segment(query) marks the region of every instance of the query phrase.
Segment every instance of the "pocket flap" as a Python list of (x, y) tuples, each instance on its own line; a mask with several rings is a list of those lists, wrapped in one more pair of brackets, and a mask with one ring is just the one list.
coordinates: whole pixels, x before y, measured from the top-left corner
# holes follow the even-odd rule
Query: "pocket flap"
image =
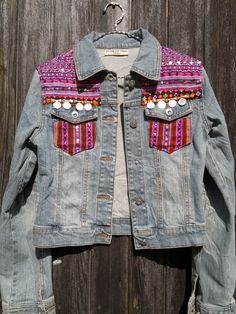
[(62, 108), (56, 109), (57, 108), (52, 108), (50, 111), (51, 115), (62, 119), (74, 124), (78, 124), (79, 123), (96, 119), (98, 115), (98, 111), (97, 106), (92, 106), (92, 109), (87, 111), (85, 110), (79, 111), (77, 110), (73, 107), (69, 109)]
[(191, 101), (189, 100), (187, 100), (185, 104), (181, 106), (176, 101), (176, 105), (174, 107), (170, 107), (167, 101), (165, 108), (159, 108), (158, 106), (158, 102), (156, 103), (155, 104), (153, 108), (150, 108), (146, 107), (145, 110), (145, 115), (152, 118), (159, 118), (166, 121), (172, 121), (176, 119), (184, 116), (192, 112), (193, 110), (192, 106), (191, 105)]

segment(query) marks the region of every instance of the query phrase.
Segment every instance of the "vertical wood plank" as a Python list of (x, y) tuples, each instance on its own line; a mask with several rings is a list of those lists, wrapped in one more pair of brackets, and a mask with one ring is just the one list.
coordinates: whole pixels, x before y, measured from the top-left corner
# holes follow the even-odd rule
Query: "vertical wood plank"
[(129, 293), (129, 312), (126, 313), (135, 314), (148, 313), (152, 314), (159, 313), (164, 313), (165, 307), (165, 284), (164, 267), (163, 269), (164, 261), (164, 256), (162, 250), (140, 250), (134, 251), (133, 242), (132, 243), (132, 248), (130, 245), (130, 271), (129, 280), (130, 284)]
[[(179, 1), (168, 1), (168, 5), (167, 9), (168, 13), (168, 46), (171, 48), (183, 53), (191, 55), (202, 60), (203, 59), (204, 20), (204, 0), (197, 1), (191, 0), (181, 0)], [(191, 278), (191, 249), (166, 251), (166, 260), (167, 264), (166, 273), (166, 313), (185, 313), (187, 310), (187, 303), (190, 296)], [(181, 264), (181, 268), (177, 266)]]
[(53, 265), (53, 287), (54, 291), (57, 310), (57, 314), (71, 313), (76, 314), (85, 314), (90, 313), (90, 285), (91, 271), (90, 273), (91, 265), (91, 246), (82, 246), (80, 247), (66, 247), (57, 249), (53, 249), (53, 264), (58, 260), (62, 263)]
[[(53, 269), (53, 286), (58, 314), (71, 313), (79, 314), (83, 313), (86, 314), (91, 312), (90, 307), (90, 302), (91, 260), (92, 256), (91, 252), (92, 246), (87, 246), (83, 247), (67, 247), (54, 249), (53, 256), (54, 260), (60, 257), (62, 263), (54, 266)], [(55, 57), (58, 53), (62, 53), (72, 48), (75, 40), (80, 38), (91, 31), (93, 1), (82, 1), (70, 0), (66, 1), (58, 0), (53, 0), (53, 27), (52, 31), (53, 51)]]
[(131, 21), (131, 25), (132, 29), (142, 27), (146, 29), (156, 37), (160, 42), (164, 46), (167, 42), (167, 35), (168, 37), (167, 28), (167, 0), (161, 0), (153, 1), (149, 0), (145, 1), (141, 0), (131, 0), (131, 9), (130, 13)]
[(17, 45), (17, 1), (11, 1), (1, 0), (0, 3), (1, 16), (0, 21), (0, 36), (1, 41), (0, 58), (0, 84), (1, 104), (0, 102), (1, 109), (0, 122), (1, 126), (0, 147), (1, 158), (0, 163), (0, 168), (1, 178), (0, 183), (1, 199), (7, 183), (11, 157), (13, 152), (14, 136), (17, 120), (15, 112), (16, 110), (16, 73)]
[(187, 313), (187, 303), (190, 296), (191, 284), (191, 248), (179, 248), (175, 249), (166, 249), (165, 254), (166, 271), (165, 278), (166, 278), (165, 283), (166, 297), (165, 312), (169, 314), (174, 314), (176, 313), (183, 314)]
[(182, 0), (178, 1), (169, 1), (168, 8), (168, 46), (180, 52), (186, 53), (201, 59), (203, 58), (203, 54), (204, 22), (204, 0), (195, 1), (193, 0)]
[[(18, 20), (17, 43), (17, 62), (16, 66), (17, 74), (16, 72), (17, 80), (16, 84), (17, 114), (18, 116), (25, 98), (33, 72), (35, 68), (36, 64), (40, 63), (53, 56), (51, 32), (52, 26), (51, 1), (43, 1), (37, 0), (33, 1), (27, 0), (17, 0), (18, 8)], [(47, 21), (47, 23), (43, 22)]]
[[(0, 122), (1, 127), (0, 146), (0, 155), (1, 153), (0, 168), (1, 177), (0, 184), (0, 192), (1, 198), (0, 203), (2, 203), (2, 198), (8, 179), (8, 175), (12, 153), (13, 153), (14, 135), (14, 131), (17, 123), (15, 114), (16, 104), (16, 71), (15, 66), (17, 57), (16, 53), (17, 33), (17, 1), (12, 1), (0, 0), (0, 40), (1, 44), (0, 49), (0, 90), (1, 100), (0, 105), (1, 109)], [(2, 312), (1, 295), (0, 296), (0, 314)]]
[(232, 0), (227, 0), (223, 2), (218, 0), (217, 1), (207, 0), (205, 6), (205, 20), (204, 63), (210, 81), (220, 105), (224, 113), (228, 127), (232, 148), (235, 157), (236, 145), (236, 135), (235, 137), (236, 121), (235, 117), (236, 103), (235, 101), (236, 97), (236, 48), (236, 18), (235, 20), (236, 12), (236, 2)]

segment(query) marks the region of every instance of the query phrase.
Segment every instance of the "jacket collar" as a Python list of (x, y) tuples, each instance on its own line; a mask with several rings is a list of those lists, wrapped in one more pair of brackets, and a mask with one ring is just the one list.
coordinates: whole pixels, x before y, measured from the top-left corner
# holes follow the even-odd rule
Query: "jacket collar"
[(127, 36), (120, 34), (109, 34), (94, 42), (95, 39), (105, 33), (101, 33), (93, 31), (89, 33), (81, 39), (77, 40), (73, 46), (75, 67), (78, 80), (83, 80), (88, 78), (101, 70), (109, 70), (104, 65), (96, 49), (97, 48), (121, 48), (140, 47), (140, 49), (137, 57), (133, 63), (130, 70), (135, 72), (151, 80), (159, 80), (160, 76), (161, 58), (161, 46), (158, 40), (147, 30), (141, 27), (137, 29), (128, 32), (142, 39), (141, 42)]

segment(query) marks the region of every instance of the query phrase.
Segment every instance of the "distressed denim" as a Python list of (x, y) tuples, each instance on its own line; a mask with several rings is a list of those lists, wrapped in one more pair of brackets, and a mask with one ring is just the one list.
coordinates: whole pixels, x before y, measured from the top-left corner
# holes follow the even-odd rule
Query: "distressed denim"
[[(151, 109), (141, 105), (143, 79), (147, 82), (160, 82), (161, 62), (161, 46), (158, 40), (144, 28), (129, 31), (140, 38), (141, 42), (124, 35), (112, 34), (94, 41), (102, 33), (92, 32), (74, 43), (73, 47), (76, 76), (78, 83), (97, 75), (102, 104), (72, 119), (70, 109), (51, 109), (51, 104), (42, 104), (42, 81), (36, 68), (33, 75), (18, 124), (15, 136), (14, 150), (9, 173), (9, 180), (3, 196), (0, 220), (0, 279), (3, 313), (56, 313), (52, 282), (52, 262), (51, 247), (76, 246), (111, 243), (113, 227), (117, 234), (132, 234), (135, 249), (160, 249), (182, 247), (192, 247), (192, 290), (188, 305), (188, 313), (221, 314), (236, 314), (236, 306), (234, 297), (236, 273), (235, 242), (235, 200), (234, 161), (226, 121), (204, 68), (202, 72), (202, 97), (188, 98), (185, 105), (179, 109), (177, 116), (191, 118), (192, 134), (191, 142), (170, 153), (149, 145), (150, 135), (149, 122), (162, 120), (158, 107)], [(139, 47), (139, 53), (124, 77), (123, 109), (120, 113), (123, 120), (123, 135), (130, 217), (121, 216), (113, 217), (115, 167), (117, 152), (117, 132), (118, 98), (117, 73), (104, 65), (97, 51), (104, 48), (109, 49), (117, 48), (130, 50)], [(62, 147), (57, 147), (53, 132), (54, 125), (61, 121), (76, 121), (77, 126), (84, 121), (96, 121), (96, 140), (94, 146), (72, 155), (67, 154)]]

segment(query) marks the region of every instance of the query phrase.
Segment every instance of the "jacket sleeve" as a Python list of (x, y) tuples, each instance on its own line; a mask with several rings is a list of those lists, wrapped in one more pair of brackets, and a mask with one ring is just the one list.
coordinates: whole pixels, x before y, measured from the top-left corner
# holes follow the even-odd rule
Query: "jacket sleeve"
[(42, 126), (42, 111), (40, 106), (41, 102), (41, 87), (39, 77), (37, 70), (34, 70), (33, 76), (28, 91), (16, 130), (13, 153), (9, 173), (9, 178), (2, 201), (2, 211), (8, 211), (10, 208), (17, 195), (21, 193), (28, 182), (32, 174), (37, 163), (37, 157), (36, 146), (34, 140), (37, 135), (40, 131)]
[(203, 183), (203, 195), (206, 219), (207, 244), (200, 248), (193, 248), (193, 278), (198, 280), (196, 303), (196, 307), (197, 313), (211, 314), (212, 313), (236, 313), (236, 308), (234, 296), (236, 279), (235, 237), (235, 200), (234, 159), (230, 142), (228, 128), (224, 114), (217, 100), (205, 69), (203, 67), (203, 95), (201, 104), (201, 108), (205, 135), (206, 135), (206, 145), (205, 168)]
[(38, 185), (39, 173), (37, 165), (37, 143), (40, 143), (40, 135), (36, 140), (36, 136), (43, 132), (43, 115), (41, 112), (42, 108), (41, 87), (37, 70), (35, 70), (33, 76), (25, 101), (16, 131), (13, 155), (11, 162), (9, 174), (9, 180), (4, 193), (0, 215), (0, 288), (3, 314), (19, 313), (20, 314), (31, 314), (42, 313), (55, 314), (55, 304), (52, 286), (52, 257), (50, 249), (40, 248), (33, 247), (33, 226), (37, 212), (37, 206), (39, 198), (39, 187)]

